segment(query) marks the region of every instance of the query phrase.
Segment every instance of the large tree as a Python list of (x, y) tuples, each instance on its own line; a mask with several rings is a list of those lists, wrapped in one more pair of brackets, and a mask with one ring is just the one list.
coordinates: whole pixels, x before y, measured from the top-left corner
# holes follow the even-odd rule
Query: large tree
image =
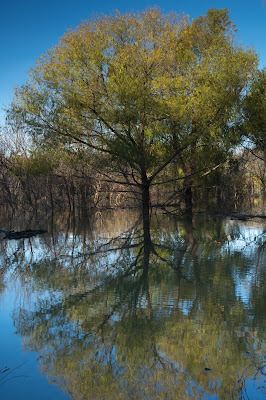
[[(262, 189), (263, 201), (266, 201), (266, 66), (262, 70), (258, 70), (254, 76), (244, 100), (242, 109), (243, 115), (243, 126), (242, 124), (244, 138), (243, 143), (249, 142), (246, 151), (250, 152), (251, 156), (252, 170), (253, 179), (259, 181)], [(247, 161), (248, 164), (251, 161)]]
[(210, 9), (206, 14), (190, 22), (188, 17), (174, 14), (163, 14), (160, 10), (153, 8), (136, 14), (132, 13), (103, 16), (84, 22), (74, 30), (68, 31), (58, 44), (39, 59), (29, 75), (28, 83), (18, 88), (9, 115), (11, 119), (22, 121), (33, 135), (51, 144), (58, 141), (69, 145), (77, 144), (90, 148), (95, 155), (99, 153), (105, 154), (113, 165), (125, 170), (128, 184), (141, 188), (144, 215), (149, 215), (150, 187), (163, 171), (167, 171), (174, 160), (181, 164), (189, 198), (190, 178), (195, 172), (195, 155), (198, 149), (215, 144), (228, 142), (232, 139), (225, 126), (233, 127), (239, 100), (257, 61), (254, 53), (237, 45), (234, 34), (235, 28), (229, 17), (227, 10)]
[(254, 76), (252, 80), (251, 84), (243, 105), (243, 114), (246, 125), (246, 133), (248, 137), (255, 145), (259, 149), (266, 151), (266, 66), (262, 70), (258, 70)]
[[(266, 66), (264, 69), (260, 70), (254, 75), (247, 93), (244, 100), (242, 109), (243, 115), (243, 121), (244, 133), (245, 137), (249, 139), (253, 145), (252, 147), (256, 150), (260, 152), (264, 153), (264, 160), (265, 162), (266, 150)], [(259, 158), (263, 156), (255, 154)]]

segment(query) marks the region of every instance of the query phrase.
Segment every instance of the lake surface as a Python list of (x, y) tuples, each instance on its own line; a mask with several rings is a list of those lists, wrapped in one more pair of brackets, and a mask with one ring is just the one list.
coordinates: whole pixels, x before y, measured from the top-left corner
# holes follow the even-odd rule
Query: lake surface
[(21, 218), (2, 222), (1, 229), (48, 228), (48, 233), (27, 239), (0, 241), (0, 260), (2, 271), (0, 277), (0, 400), (66, 399), (84, 400), (191, 399), (249, 399), (260, 400), (266, 398), (266, 348), (265, 344), (266, 306), (266, 225), (264, 220), (241, 221), (200, 216), (191, 222), (178, 220), (167, 215), (154, 215), (149, 228), (143, 227), (137, 213), (122, 212), (98, 213), (81, 221), (69, 221), (64, 215), (47, 222), (26, 222)]

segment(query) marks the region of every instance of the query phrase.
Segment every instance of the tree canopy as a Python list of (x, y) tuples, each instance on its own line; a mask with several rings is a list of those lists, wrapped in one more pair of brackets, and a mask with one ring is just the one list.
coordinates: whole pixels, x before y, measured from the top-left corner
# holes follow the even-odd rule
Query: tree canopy
[[(17, 89), (9, 117), (23, 123), (33, 136), (53, 145), (57, 141), (70, 145), (77, 144), (90, 148), (95, 156), (99, 152), (107, 155), (112, 163), (125, 166), (131, 174), (132, 184), (142, 187), (142, 204), (149, 204), (149, 188), (152, 182), (163, 171), (183, 152), (186, 158), (193, 158), (197, 149), (219, 143), (227, 147), (236, 140), (230, 133), (237, 117), (238, 107), (241, 96), (257, 65), (257, 59), (255, 53), (238, 45), (235, 38), (235, 28), (226, 9), (210, 9), (207, 13), (192, 21), (186, 15), (164, 14), (156, 7), (143, 12), (123, 14), (118, 12), (86, 21), (73, 30), (68, 31), (56, 46), (40, 57), (30, 72), (28, 82)], [(194, 172), (183, 167), (185, 175)]]
[(263, 69), (258, 71), (254, 77), (251, 83), (250, 88), (244, 102), (243, 109), (243, 113), (245, 121), (245, 126), (247, 135), (252, 141), (258, 149), (266, 151), (266, 67)]

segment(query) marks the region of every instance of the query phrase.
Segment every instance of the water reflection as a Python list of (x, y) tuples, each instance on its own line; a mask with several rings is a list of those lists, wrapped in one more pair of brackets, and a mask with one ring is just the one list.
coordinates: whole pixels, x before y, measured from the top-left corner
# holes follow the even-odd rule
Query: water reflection
[[(73, 230), (53, 230), (50, 235), (16, 242), (5, 242), (5, 263), (14, 265), (12, 279), (19, 279), (24, 297), (13, 314), (17, 332), (21, 335), (25, 348), (40, 353), (40, 368), (50, 381), (55, 381), (73, 399), (197, 399), (203, 398), (238, 399), (240, 395), (255, 396), (246, 384), (249, 378), (263, 379), (264, 375), (266, 279), (265, 262), (265, 229), (262, 225), (200, 218), (193, 223), (186, 221), (178, 221), (164, 216), (154, 217), (149, 225), (141, 226), (135, 216), (123, 216), (96, 220), (87, 226)], [(263, 381), (255, 388), (256, 400), (266, 392)]]

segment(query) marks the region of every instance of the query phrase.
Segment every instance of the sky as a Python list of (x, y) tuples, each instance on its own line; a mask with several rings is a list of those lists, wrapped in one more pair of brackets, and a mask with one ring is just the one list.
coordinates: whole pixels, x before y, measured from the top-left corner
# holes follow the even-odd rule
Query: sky
[(173, 0), (156, 1), (140, 0), (115, 1), (111, 0), (72, 0), (12, 0), (6, 1), (2, 0), (0, 7), (0, 15), (1, 19), (0, 30), (0, 126), (4, 123), (4, 109), (11, 103), (14, 88), (26, 82), (28, 72), (34, 65), (37, 58), (58, 43), (60, 37), (69, 29), (74, 28), (93, 14), (109, 14), (116, 10), (122, 12), (142, 10), (157, 5), (166, 13), (171, 11), (188, 14), (192, 18), (196, 18), (212, 7), (229, 9), (231, 19), (235, 24), (238, 31), (238, 42), (244, 46), (254, 47), (259, 56), (260, 68), (266, 65), (266, 0)]

